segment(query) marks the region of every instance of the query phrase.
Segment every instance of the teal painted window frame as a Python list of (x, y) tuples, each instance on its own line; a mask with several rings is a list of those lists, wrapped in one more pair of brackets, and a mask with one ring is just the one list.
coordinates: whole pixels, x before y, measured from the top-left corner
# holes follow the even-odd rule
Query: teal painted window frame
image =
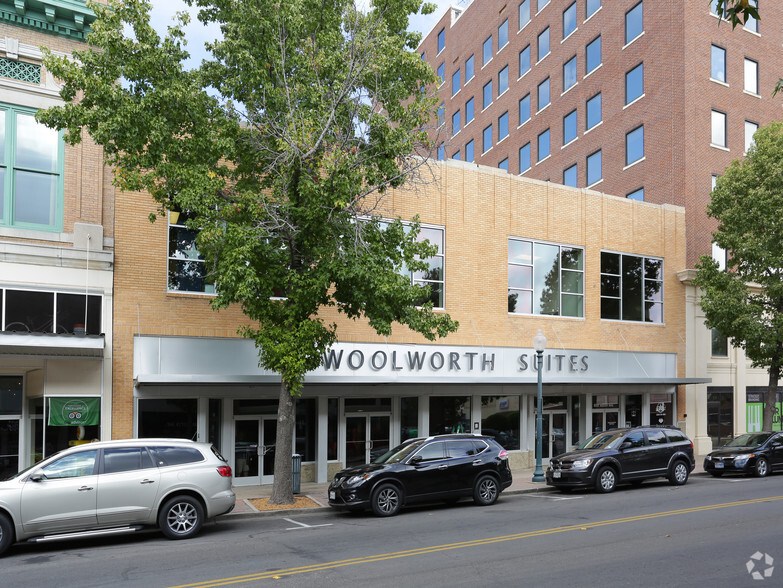
[[(0, 210), (0, 227), (51, 232), (63, 232), (64, 201), (64, 154), (65, 150), (64, 135), (62, 131), (58, 132), (57, 164), (54, 172), (43, 171), (39, 169), (17, 167), (15, 159), (17, 140), (17, 126), (16, 122), (18, 114), (35, 115), (37, 109), (15, 105), (0, 103), (0, 111), (5, 112), (5, 143), (2, 163), (0, 168), (6, 171), (4, 180), (2, 206)], [(15, 189), (15, 173), (17, 169), (49, 174), (57, 177), (56, 187), (54, 220), (54, 224), (44, 224), (13, 221), (16, 204)]]

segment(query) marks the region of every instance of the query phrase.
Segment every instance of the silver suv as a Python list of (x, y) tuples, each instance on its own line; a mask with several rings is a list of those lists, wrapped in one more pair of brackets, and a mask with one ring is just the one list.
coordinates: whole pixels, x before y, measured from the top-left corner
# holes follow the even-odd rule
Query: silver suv
[(157, 525), (169, 539), (185, 539), (196, 535), (206, 520), (231, 511), (235, 502), (230, 465), (211, 444), (172, 439), (136, 439), (89, 443), (66, 449), (0, 483), (0, 555), (15, 541), (47, 541), (136, 531), (146, 526)]

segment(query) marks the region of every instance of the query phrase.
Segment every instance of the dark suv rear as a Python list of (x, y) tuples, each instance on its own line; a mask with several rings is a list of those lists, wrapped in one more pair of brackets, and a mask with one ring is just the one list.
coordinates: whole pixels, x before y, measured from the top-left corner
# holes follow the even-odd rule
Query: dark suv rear
[(638, 484), (649, 478), (666, 477), (672, 485), (684, 485), (695, 466), (693, 444), (680, 429), (673, 427), (661, 427), (643, 426), (634, 428), (616, 429), (596, 434), (579, 444), (576, 449), (552, 458), (546, 473), (546, 484), (565, 490), (572, 488), (593, 486), (598, 492), (612, 492), (619, 483), (631, 483)]

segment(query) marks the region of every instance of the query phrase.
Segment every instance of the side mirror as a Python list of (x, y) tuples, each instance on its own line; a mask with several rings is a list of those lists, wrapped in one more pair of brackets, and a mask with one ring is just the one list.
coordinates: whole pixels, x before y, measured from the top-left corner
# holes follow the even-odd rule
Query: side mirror
[(415, 465), (421, 462), (422, 461), (422, 457), (419, 455), (417, 455), (411, 458), (409, 463)]
[(35, 482), (39, 482), (43, 480), (44, 479), (44, 475), (40, 472), (35, 472), (29, 476), (29, 480)]
[(631, 441), (627, 440), (626, 440), (621, 444), (620, 449), (623, 450), (627, 449), (632, 448), (633, 445)]

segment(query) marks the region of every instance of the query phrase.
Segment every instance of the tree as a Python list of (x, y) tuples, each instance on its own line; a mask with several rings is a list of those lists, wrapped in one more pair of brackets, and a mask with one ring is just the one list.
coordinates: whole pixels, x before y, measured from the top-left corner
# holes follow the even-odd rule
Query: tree
[(413, 284), (409, 272), (425, 271), (436, 248), (420, 238), (417, 218), (409, 225), (387, 218), (383, 206), (388, 189), (416, 181), (431, 147), (425, 128), (433, 117), (435, 101), (425, 91), (436, 81), (433, 71), (414, 51), (420, 37), (406, 31), (409, 14), (433, 8), (417, 0), (374, 0), (364, 12), (350, 0), (185, 0), (198, 8), (201, 22), (219, 24), (223, 38), (207, 45), (212, 57), (190, 71), (182, 65), (188, 54), (182, 28), (189, 16), (181, 14), (162, 40), (149, 23), (150, 0), (110, 0), (109, 7), (91, 4), (98, 17), (86, 39), (90, 48), (75, 52), (72, 60), (45, 53), (45, 66), (64, 83), (61, 95), (66, 104), (38, 114), (40, 122), (66, 131), (66, 142), (79, 143), (83, 128), (104, 150), (124, 199), (136, 191), (147, 191), (159, 205), (159, 213), (174, 209), (188, 211), (188, 227), (199, 229), (198, 245), (217, 288), (215, 309), (238, 303), (251, 322), (240, 334), (255, 340), (261, 366), (281, 374), (276, 449), (274, 472), (273, 503), (292, 503), (291, 462), (295, 396), (300, 395), (305, 374), (321, 365), (323, 353), (338, 339), (336, 323), (327, 324), (320, 314), (330, 306), (353, 320), (364, 318), (378, 334), (390, 335), (393, 323), (403, 324), (431, 340), (455, 331), (458, 325), (446, 314), (434, 313), (432, 303), (415, 304), (430, 292)]
[(754, 143), (743, 160), (735, 160), (718, 180), (707, 209), (708, 215), (720, 221), (713, 241), (729, 254), (724, 271), (711, 256), (705, 255), (700, 258), (695, 284), (702, 289), (701, 306), (705, 314), (707, 326), (732, 339), (733, 344), (742, 348), (754, 367), (765, 367), (769, 374), (768, 388), (764, 410), (764, 430), (771, 430), (779, 380), (783, 369), (783, 123), (775, 122), (755, 132)]

